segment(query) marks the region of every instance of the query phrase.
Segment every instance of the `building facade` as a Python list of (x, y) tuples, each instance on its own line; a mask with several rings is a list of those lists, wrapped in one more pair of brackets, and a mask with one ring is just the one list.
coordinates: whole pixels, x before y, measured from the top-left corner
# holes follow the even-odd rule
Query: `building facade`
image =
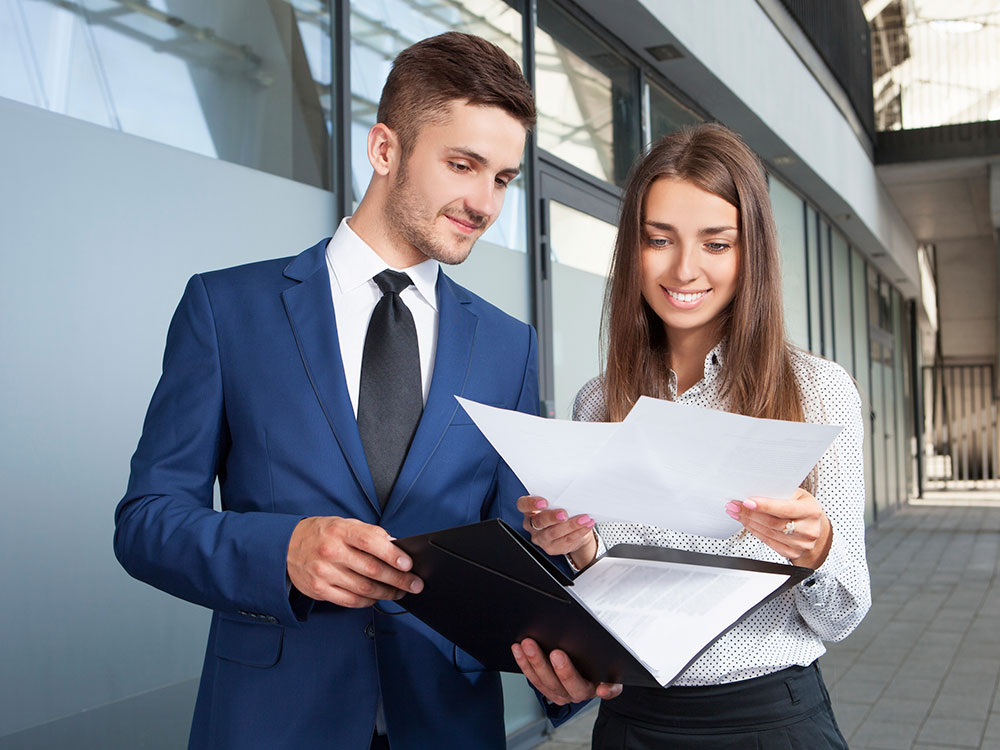
[[(794, 344), (841, 363), (856, 379), (870, 417), (866, 439), (867, 519), (873, 523), (916, 492), (915, 384), (936, 326), (936, 310), (921, 274), (917, 239), (875, 170), (873, 128), (841, 79), (843, 71), (790, 3), (779, 0), (620, 0), (211, 0), (9, 0), (0, 6), (0, 224), (5, 268), (0, 306), (0, 337), (9, 366), (0, 369), (1, 492), (9, 519), (0, 526), (3, 586), (14, 606), (2, 611), (6, 679), (0, 689), (0, 748), (82, 746), (183, 747), (202, 659), (209, 614), (127, 578), (111, 555), (112, 511), (123, 490), (145, 407), (157, 377), (167, 323), (188, 276), (199, 271), (296, 253), (331, 233), (364, 192), (370, 173), (363, 146), (391, 60), (401, 49), (426, 36), (453, 29), (483, 35), (518, 59), (536, 92), (539, 115), (520, 177), (511, 185), (502, 214), (463, 264), (446, 272), (539, 331), (542, 412), (566, 419), (577, 389), (600, 370), (598, 331), (621, 186), (636, 155), (654, 139), (685, 125), (714, 119), (740, 132), (765, 161), (780, 236), (788, 333)], [(522, 679), (505, 675), (510, 744), (528, 748), (541, 736), (544, 721)], [(842, 2), (843, 13), (861, 13), (856, 2)]]

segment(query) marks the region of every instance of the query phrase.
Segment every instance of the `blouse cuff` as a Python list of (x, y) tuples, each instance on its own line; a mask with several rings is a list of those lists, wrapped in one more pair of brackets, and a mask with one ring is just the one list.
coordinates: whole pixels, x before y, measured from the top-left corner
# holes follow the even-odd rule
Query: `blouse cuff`
[[(607, 552), (607, 547), (602, 538), (595, 528), (594, 531), (595, 537), (597, 541), (597, 549), (594, 560), (598, 559)], [(568, 553), (564, 556), (573, 573), (577, 573), (581, 572), (582, 568), (578, 568)]]
[(836, 580), (850, 566), (845, 541), (843, 536), (835, 533), (832, 541), (830, 550), (826, 559), (814, 573), (799, 585), (799, 590), (809, 598), (823, 595), (819, 592), (825, 587), (819, 584)]

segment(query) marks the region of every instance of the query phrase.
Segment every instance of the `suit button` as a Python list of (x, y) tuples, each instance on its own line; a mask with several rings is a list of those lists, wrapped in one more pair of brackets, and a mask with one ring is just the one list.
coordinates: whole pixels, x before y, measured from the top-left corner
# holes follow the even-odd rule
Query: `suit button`
[(268, 615), (265, 620), (269, 623), (274, 624), (278, 624), (279, 622), (278, 618), (274, 616), (270, 615)]
[(369, 639), (373, 640), (375, 635), (373, 623), (370, 623), (365, 626), (364, 631), (365, 636)]

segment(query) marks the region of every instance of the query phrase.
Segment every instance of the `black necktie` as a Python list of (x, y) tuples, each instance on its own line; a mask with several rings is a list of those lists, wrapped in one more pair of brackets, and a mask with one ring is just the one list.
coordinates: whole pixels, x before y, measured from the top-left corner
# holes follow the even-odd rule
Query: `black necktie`
[(358, 424), (363, 445), (380, 505), (384, 509), (405, 458), (422, 413), (423, 405), (420, 366), (416, 331), (412, 315), (398, 295), (412, 283), (407, 274), (385, 269), (373, 279), (383, 293), (372, 314), (367, 331), (363, 352), (358, 403)]

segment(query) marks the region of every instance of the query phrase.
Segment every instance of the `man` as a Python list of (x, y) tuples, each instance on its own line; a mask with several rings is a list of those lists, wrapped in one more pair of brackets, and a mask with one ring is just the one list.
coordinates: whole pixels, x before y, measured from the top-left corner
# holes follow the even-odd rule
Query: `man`
[[(366, 147), (375, 174), (356, 212), (334, 235), (297, 256), (192, 277), (168, 332), (162, 376), (150, 404), (125, 495), (116, 512), (115, 553), (130, 575), (214, 611), (190, 739), (194, 748), (503, 748), (505, 743), (499, 678), (397, 606), (394, 600), (423, 586), (392, 539), (500, 516), (519, 523), (515, 500), (524, 490), (454, 400), (454, 395), (532, 413), (538, 407), (535, 332), (439, 274), (439, 263), (460, 263), (500, 212), (508, 183), (518, 174), (527, 130), (536, 118), (531, 92), (514, 61), (494, 45), (475, 37), (451, 32), (416, 44), (400, 54), (387, 81)], [(221, 513), (211, 507), (216, 477), (221, 488)]]

